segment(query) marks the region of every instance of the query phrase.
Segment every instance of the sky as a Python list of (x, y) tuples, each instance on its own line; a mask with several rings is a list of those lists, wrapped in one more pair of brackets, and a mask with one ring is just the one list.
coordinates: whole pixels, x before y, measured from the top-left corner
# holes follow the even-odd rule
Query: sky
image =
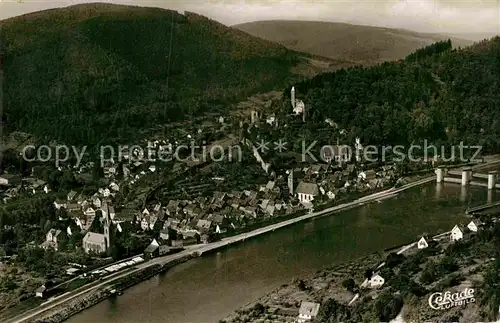
[[(377, 26), (409, 29), (422, 32), (453, 33), (477, 33), (500, 34), (500, 0), (348, 0), (217, 0), (103, 0), (103, 2), (165, 8), (177, 10), (181, 12), (185, 10), (202, 14), (227, 25), (263, 20), (307, 20), (341, 22)], [(3, 19), (35, 11), (95, 1), (77, 0), (0, 0), (0, 19)]]

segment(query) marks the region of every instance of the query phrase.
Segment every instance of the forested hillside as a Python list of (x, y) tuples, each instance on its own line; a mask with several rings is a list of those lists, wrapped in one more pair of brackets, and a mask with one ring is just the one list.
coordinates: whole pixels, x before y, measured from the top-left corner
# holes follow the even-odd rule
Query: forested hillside
[[(497, 37), (460, 50), (452, 50), (449, 42), (440, 42), (409, 56), (404, 60), (389, 62), (373, 67), (356, 67), (319, 75), (311, 79), (294, 85), (299, 98), (304, 98), (307, 106), (309, 123), (324, 123), (325, 118), (330, 118), (343, 127), (351, 130), (351, 135), (360, 135), (363, 142), (374, 144), (408, 144), (426, 139), (430, 142), (456, 144), (463, 140), (466, 145), (482, 145), (490, 151), (500, 151), (500, 38)], [(290, 87), (284, 93), (289, 97)]]
[(284, 86), (295, 76), (290, 69), (297, 63), (298, 55), (279, 45), (249, 35), (193, 13), (180, 14), (170, 10), (103, 4), (86, 4), (24, 15), (0, 22), (0, 29), (7, 48), (4, 59), (4, 120), (8, 131), (19, 130), (33, 134), (39, 138), (56, 139), (71, 144), (89, 144), (121, 138), (136, 138), (138, 130), (146, 129), (173, 121), (183, 120), (207, 110), (214, 111), (220, 105), (256, 92)]

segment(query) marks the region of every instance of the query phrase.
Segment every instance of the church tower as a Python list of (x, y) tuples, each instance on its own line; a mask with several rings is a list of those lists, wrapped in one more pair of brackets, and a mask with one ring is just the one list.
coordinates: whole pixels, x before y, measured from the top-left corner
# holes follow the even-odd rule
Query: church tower
[(292, 108), (295, 108), (295, 103), (296, 105), (295, 98), (295, 90), (294, 85), (291, 90), (291, 100)]

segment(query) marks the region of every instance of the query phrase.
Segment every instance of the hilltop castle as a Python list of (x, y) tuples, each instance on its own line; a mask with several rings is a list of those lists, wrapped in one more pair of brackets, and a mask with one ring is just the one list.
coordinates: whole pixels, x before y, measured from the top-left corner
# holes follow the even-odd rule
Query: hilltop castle
[(296, 115), (302, 114), (304, 123), (305, 121), (305, 105), (303, 101), (295, 98), (295, 89), (296, 88), (292, 87), (291, 92), (291, 103), (293, 110), (293, 111), (295, 114)]

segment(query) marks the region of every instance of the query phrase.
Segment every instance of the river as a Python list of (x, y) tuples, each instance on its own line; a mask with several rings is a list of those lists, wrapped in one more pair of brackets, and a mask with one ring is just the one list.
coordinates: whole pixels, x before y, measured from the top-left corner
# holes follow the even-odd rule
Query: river
[(243, 242), (216, 253), (206, 255), (178, 266), (166, 273), (128, 289), (123, 295), (103, 302), (69, 319), (70, 323), (118, 322), (123, 323), (148, 322), (177, 323), (210, 323), (215, 322), (248, 303), (297, 277), (305, 276), (325, 267), (344, 262), (397, 245), (416, 240), (425, 232), (430, 234), (451, 230), (454, 224), (469, 222), (464, 213), (468, 205), (475, 206), (500, 198), (500, 193), (492, 193), (480, 187), (463, 188), (455, 184), (440, 184), (432, 183), (406, 190), (395, 197), (306, 222), (302, 222)]

